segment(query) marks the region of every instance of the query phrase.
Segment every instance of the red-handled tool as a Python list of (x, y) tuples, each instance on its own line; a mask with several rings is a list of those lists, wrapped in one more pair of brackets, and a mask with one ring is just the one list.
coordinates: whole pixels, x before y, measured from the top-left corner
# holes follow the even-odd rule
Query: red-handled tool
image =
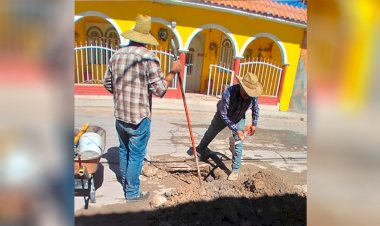
[[(198, 163), (197, 153), (196, 151), (193, 133), (192, 131), (192, 127), (188, 110), (186, 102), (185, 94), (183, 89), (183, 85), (181, 76), (177, 73), (177, 76), (179, 80), (181, 92), (186, 116), (189, 130), (192, 146), (196, 164), (199, 182), (199, 183), (201, 187), (202, 183), (199, 166)], [(171, 39), (171, 46), (173, 53), (174, 57), (174, 61), (178, 59), (178, 55), (175, 43), (173, 39)]]

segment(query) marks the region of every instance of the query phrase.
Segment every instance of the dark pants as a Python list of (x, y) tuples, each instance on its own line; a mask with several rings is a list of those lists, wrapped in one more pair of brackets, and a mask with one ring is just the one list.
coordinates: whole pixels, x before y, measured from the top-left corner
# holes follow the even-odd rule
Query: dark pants
[[(216, 137), (219, 132), (223, 130), (226, 126), (225, 122), (222, 120), (218, 112), (216, 112), (213, 119), (212, 120), (210, 125), (203, 137), (200, 143), (197, 147), (198, 150), (205, 152), (208, 146), (212, 140)], [(235, 152), (232, 159), (232, 170), (238, 172), (240, 168), (241, 164), (242, 150), (243, 146), (243, 142), (239, 142), (234, 146)], [(245, 123), (245, 119), (241, 119), (237, 124), (238, 130), (244, 131)], [(235, 141), (239, 141), (239, 139), (236, 132), (233, 132), (233, 136)]]

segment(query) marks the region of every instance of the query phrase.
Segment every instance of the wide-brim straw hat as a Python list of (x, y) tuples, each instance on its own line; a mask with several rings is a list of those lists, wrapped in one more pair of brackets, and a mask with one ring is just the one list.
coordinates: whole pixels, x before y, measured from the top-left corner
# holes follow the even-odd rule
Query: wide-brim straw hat
[(243, 88), (246, 93), (251, 97), (257, 97), (261, 95), (263, 91), (263, 87), (261, 83), (259, 82), (258, 77), (258, 76), (252, 73), (248, 73), (241, 77), (237, 75), (236, 77), (239, 83)]
[(139, 15), (135, 18), (136, 22), (135, 27), (131, 30), (122, 33), (121, 35), (125, 38), (135, 42), (152, 45), (157, 45), (159, 44), (155, 37), (151, 35), (150, 31), (151, 29), (151, 17), (149, 16), (143, 15)]

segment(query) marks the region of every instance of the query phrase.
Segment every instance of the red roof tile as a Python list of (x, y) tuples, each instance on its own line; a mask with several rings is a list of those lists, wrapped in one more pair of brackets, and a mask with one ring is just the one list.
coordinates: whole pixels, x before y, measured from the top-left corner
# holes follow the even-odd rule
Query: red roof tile
[(233, 1), (219, 0), (199, 0), (200, 3), (204, 3), (210, 5), (222, 6), (223, 7), (235, 9), (239, 9), (244, 11), (272, 17), (275, 18), (279, 18), (290, 21), (305, 24), (307, 23), (307, 13), (306, 9), (301, 8), (287, 5), (288, 4), (283, 4), (269, 0), (241, 0), (237, 1), (237, 0)]

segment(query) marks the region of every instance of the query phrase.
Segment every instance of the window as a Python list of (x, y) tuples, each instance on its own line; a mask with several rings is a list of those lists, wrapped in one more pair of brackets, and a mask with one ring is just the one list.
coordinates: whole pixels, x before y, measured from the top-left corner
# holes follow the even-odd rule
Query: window
[(105, 33), (105, 38), (107, 42), (108, 40), (108, 45), (111, 46), (109, 45), (118, 46), (119, 44), (119, 39), (118, 34), (114, 28), (112, 27), (110, 28), (108, 28)]
[(232, 69), (233, 65), (233, 49), (231, 41), (224, 36), (224, 40), (222, 42), (221, 54), (219, 60), (220, 58), (220, 63), (223, 64), (221, 65), (230, 69)]
[(87, 38), (87, 46), (91, 46), (87, 50), (87, 59), (90, 64), (106, 64), (109, 60), (113, 53), (108, 50), (100, 48), (98, 47), (105, 47), (114, 49), (119, 46), (119, 35), (115, 29), (112, 25), (105, 23), (87, 23), (87, 28), (86, 32)]
[(194, 49), (192, 48), (190, 48), (188, 53), (186, 55), (186, 60), (187, 74), (190, 75), (192, 74), (194, 61)]
[(95, 26), (90, 26), (92, 27), (88, 28), (87, 32), (87, 36), (90, 41), (98, 39), (102, 37), (103, 36), (103, 32), (102, 31), (99, 27)]

